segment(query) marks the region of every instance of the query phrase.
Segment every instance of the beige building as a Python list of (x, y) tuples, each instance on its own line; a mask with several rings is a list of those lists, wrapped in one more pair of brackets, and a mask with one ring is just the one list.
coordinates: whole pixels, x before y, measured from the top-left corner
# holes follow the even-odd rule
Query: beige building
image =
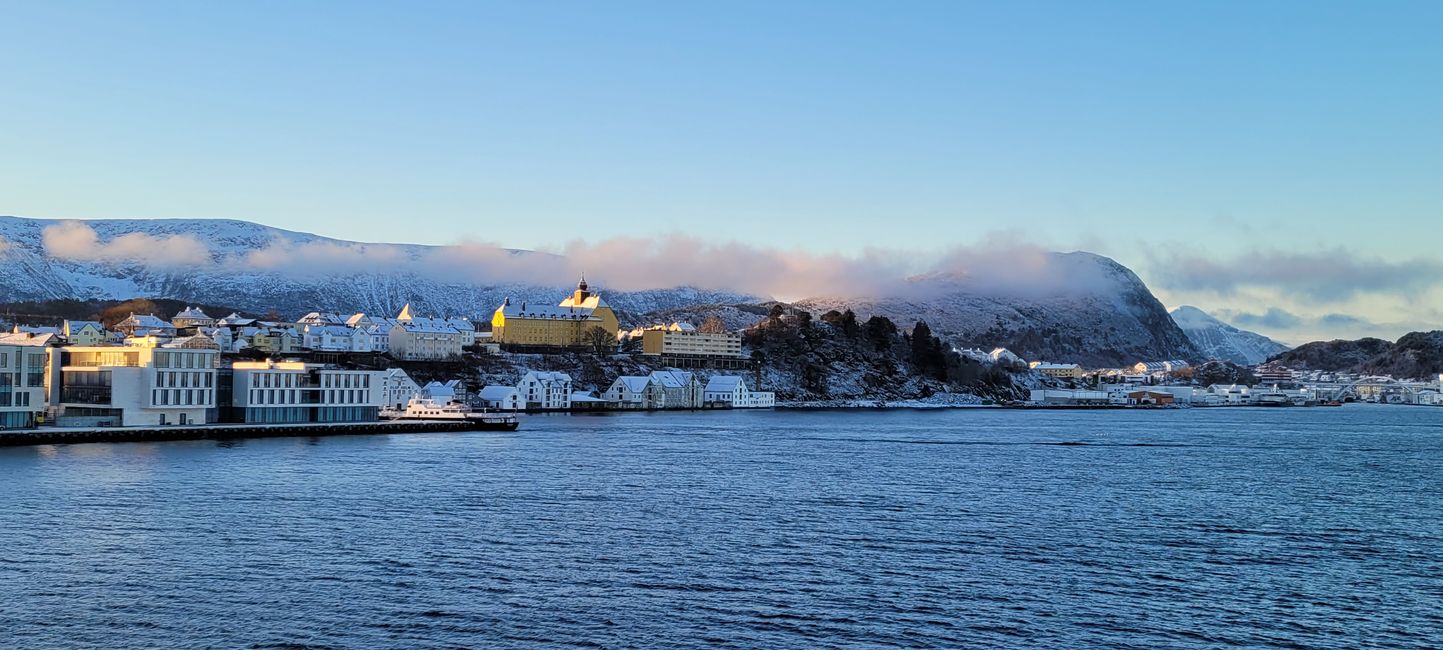
[(1031, 368), (1041, 374), (1052, 377), (1074, 379), (1080, 379), (1086, 376), (1085, 370), (1079, 364), (1062, 364), (1042, 362), (1032, 362), (1030, 365)]
[(731, 333), (701, 333), (692, 324), (679, 322), (666, 326), (659, 326), (645, 329), (642, 333), (642, 354), (650, 355), (741, 358), (742, 354), (741, 334)]

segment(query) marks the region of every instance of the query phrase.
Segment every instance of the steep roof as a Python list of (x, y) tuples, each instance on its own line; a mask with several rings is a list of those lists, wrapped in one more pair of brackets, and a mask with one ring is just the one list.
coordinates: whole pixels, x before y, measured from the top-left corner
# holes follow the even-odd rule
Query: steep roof
[(745, 383), (743, 377), (732, 375), (716, 375), (709, 379), (705, 388), (705, 392), (734, 392), (739, 386), (745, 389)]

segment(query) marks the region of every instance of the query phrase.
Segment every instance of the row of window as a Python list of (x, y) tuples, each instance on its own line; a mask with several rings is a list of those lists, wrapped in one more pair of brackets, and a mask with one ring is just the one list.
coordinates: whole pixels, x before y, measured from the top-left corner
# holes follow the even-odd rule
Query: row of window
[(158, 371), (156, 375), (157, 388), (211, 388), (213, 384), (213, 374), (209, 372)]
[[(249, 393), (249, 403), (259, 405), (276, 405), (309, 403), (303, 398), (303, 394), (300, 390), (274, 389), (251, 389)], [(323, 403), (332, 404), (362, 404), (368, 402), (368, 391), (364, 389), (331, 389), (322, 391)]]
[(213, 352), (177, 351), (155, 351), (153, 359), (153, 366), (159, 368), (212, 368), (215, 356)]
[(153, 389), (152, 394), (152, 406), (214, 406), (214, 391), (201, 389)]

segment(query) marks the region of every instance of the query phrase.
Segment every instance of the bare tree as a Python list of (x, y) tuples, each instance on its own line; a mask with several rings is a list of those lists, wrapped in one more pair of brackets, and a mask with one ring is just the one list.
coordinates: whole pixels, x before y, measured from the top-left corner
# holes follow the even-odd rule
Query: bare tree
[(583, 332), (582, 339), (583, 343), (591, 347), (595, 354), (600, 355), (606, 354), (615, 348), (616, 344), (615, 337), (602, 327), (596, 326), (591, 326)]
[(699, 333), (712, 334), (723, 334), (727, 332), (726, 325), (719, 316), (713, 314), (706, 317), (698, 328)]

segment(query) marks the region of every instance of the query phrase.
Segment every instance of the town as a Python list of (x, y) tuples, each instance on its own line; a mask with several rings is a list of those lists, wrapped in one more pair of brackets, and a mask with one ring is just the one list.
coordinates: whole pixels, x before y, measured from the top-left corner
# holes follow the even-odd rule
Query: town
[[(1265, 363), (1249, 368), (1232, 366), (1228, 383), (1207, 381), (1215, 369), (1223, 369), (1227, 366), (1214, 361), (1195, 367), (1182, 359), (1139, 363), (1129, 368), (1088, 370), (1070, 363), (1029, 362), (1027, 367), (1052, 380), (1048, 386), (1032, 389), (1026, 405), (1056, 407), (1141, 406), (1334, 406), (1353, 401), (1398, 405), (1443, 406), (1443, 374), (1432, 381), (1397, 379), (1387, 376), (1291, 369), (1278, 363)], [(1003, 348), (987, 354), (996, 358), (1016, 357)]]
[[(395, 317), (313, 312), (291, 321), (250, 318), (234, 313), (217, 318), (191, 306), (169, 317), (132, 313), (108, 327), (100, 321), (67, 320), (57, 326), (15, 325), (0, 337), (0, 429), (24, 429), (48, 425), (64, 427), (150, 427), (174, 425), (348, 423), (374, 422), (388, 414), (403, 413), (410, 403), (464, 404), (492, 411), (515, 412), (771, 408), (776, 398), (734, 371), (747, 368), (739, 333), (678, 322), (621, 331), (616, 314), (582, 279), (574, 292), (553, 306), (502, 301), (487, 328), (467, 318), (420, 316), (407, 304)], [(670, 369), (619, 377), (606, 386), (580, 387), (564, 371), (524, 370), (514, 383), (470, 386), (460, 379), (416, 381), (401, 365), (417, 368), (454, 361), (464, 355), (539, 354), (574, 352), (611, 354), (624, 346)]]

